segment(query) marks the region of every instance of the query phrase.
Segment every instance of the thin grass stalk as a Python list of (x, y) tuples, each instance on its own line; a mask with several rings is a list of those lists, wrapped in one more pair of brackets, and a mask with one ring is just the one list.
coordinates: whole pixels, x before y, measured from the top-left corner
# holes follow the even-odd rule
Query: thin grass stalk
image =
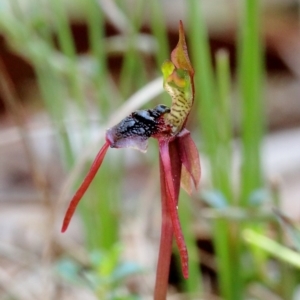
[(241, 23), (239, 62), (240, 69), (239, 74), (241, 90), (242, 106), (242, 122), (241, 126), (242, 130), (241, 136), (242, 140), (242, 180), (241, 205), (248, 206), (250, 193), (261, 187), (262, 182), (261, 161), (260, 153), (264, 128), (262, 93), (263, 72), (262, 61), (262, 51), (260, 31), (261, 26), (260, 17), (259, 0), (246, 0), (242, 6)]
[[(195, 67), (195, 84), (199, 93), (198, 97), (200, 98), (199, 113), (204, 143), (204, 149), (209, 158), (211, 169), (212, 180), (214, 185), (218, 182), (217, 155), (217, 146), (218, 144), (216, 132), (216, 103), (215, 82), (207, 34), (202, 16), (201, 4), (198, 0), (189, 1), (190, 38), (190, 42), (192, 50), (192, 60)], [(215, 220), (213, 223), (213, 236), (214, 244), (216, 249), (218, 266), (219, 270), (218, 275), (221, 296), (225, 299), (235, 299), (233, 282), (232, 264), (230, 257), (229, 234), (227, 222), (223, 220)]]
[[(154, 0), (147, 3), (151, 6), (151, 29), (153, 34), (156, 39), (158, 48), (155, 55), (156, 63), (157, 67), (160, 67), (167, 57), (169, 57), (170, 49), (169, 45), (166, 25), (166, 21), (163, 14), (162, 1), (158, 0)], [(161, 97), (162, 103), (168, 103), (170, 100), (169, 95), (164, 93)]]
[(37, 76), (38, 83), (42, 94), (42, 97), (45, 103), (45, 106), (49, 114), (52, 119), (54, 127), (56, 131), (60, 148), (60, 152), (62, 153), (62, 160), (66, 169), (70, 169), (74, 162), (74, 155), (69, 135), (68, 134), (64, 118), (65, 116), (65, 106), (63, 94), (63, 88), (59, 79), (50, 65), (48, 68), (37, 63), (35, 65), (35, 69)]
[(89, 43), (91, 50), (91, 52), (96, 61), (96, 74), (94, 78), (94, 84), (96, 91), (96, 98), (99, 111), (104, 118), (109, 111), (109, 101), (107, 85), (107, 59), (103, 42), (105, 34), (104, 31), (105, 28), (104, 17), (101, 7), (97, 0), (89, 0), (85, 1), (86, 9), (86, 19), (88, 26), (88, 31)]
[[(214, 183), (215, 188), (223, 194), (228, 204), (235, 205), (231, 178), (232, 172), (232, 140), (233, 136), (232, 129), (231, 113), (230, 82), (229, 55), (225, 50), (220, 50), (216, 56), (216, 64), (218, 99), (217, 102), (215, 119), (217, 127), (217, 154), (215, 158), (215, 167), (218, 173), (215, 177), (217, 179)], [(231, 222), (230, 220), (221, 219), (215, 223), (215, 232), (222, 231), (223, 237), (220, 237), (220, 243), (217, 242), (217, 252), (219, 255), (217, 259), (219, 263), (221, 273), (228, 274), (224, 278), (227, 292), (231, 299), (238, 299), (242, 297), (242, 275), (240, 262), (241, 252), (239, 224)]]
[(197, 88), (196, 98), (199, 100), (194, 103), (199, 103), (198, 112), (203, 136), (205, 152), (212, 158), (214, 157), (216, 141), (214, 118), (215, 96), (214, 88), (215, 90), (213, 70), (207, 32), (204, 24), (203, 15), (200, 2), (196, 0), (192, 0), (188, 2), (189, 4), (189, 37), (190, 41), (191, 57), (195, 71), (194, 81)]
[(128, 49), (123, 58), (123, 60), (120, 78), (120, 89), (122, 94), (126, 99), (130, 94), (132, 90), (134, 90), (133, 86), (137, 83), (133, 83), (133, 78), (137, 79), (136, 72), (138, 66), (137, 65), (137, 61), (141, 62), (139, 55), (135, 49), (134, 48), (134, 35), (133, 33), (132, 37), (127, 37), (127, 43), (129, 43)]
[[(260, 7), (260, 1), (256, 0), (247, 0), (242, 4), (239, 58), (239, 73), (241, 101), (241, 110), (242, 120), (241, 124), (242, 156), (241, 179), (241, 184), (240, 205), (244, 207), (251, 205), (251, 196), (256, 191), (262, 187), (261, 152), (261, 147), (265, 123), (263, 114), (264, 108), (262, 97), (263, 75), (263, 54), (260, 30), (261, 26)], [(259, 278), (262, 280), (266, 277), (266, 271), (267, 256), (260, 248), (250, 245), (254, 261), (254, 270)], [(265, 225), (253, 222), (248, 224), (252, 229), (261, 234), (264, 232)]]
[(162, 7), (162, 2), (158, 0), (154, 0), (147, 3), (151, 6), (151, 29), (153, 34), (157, 41), (158, 47), (159, 47), (155, 55), (157, 66), (161, 66), (164, 61), (165, 61), (168, 56), (169, 58), (170, 48), (168, 42), (168, 38), (166, 25), (166, 21), (164, 18)]
[(76, 51), (71, 31), (67, 17), (64, 7), (64, 2), (57, 0), (52, 0), (52, 7), (55, 18), (55, 23), (57, 26), (57, 31), (59, 44), (64, 55), (69, 59), (68, 72), (69, 79), (70, 81), (71, 97), (73, 97), (82, 114), (83, 119), (85, 124), (87, 124), (87, 117), (86, 106), (85, 104), (83, 90), (81, 86), (79, 78), (80, 76), (77, 63), (77, 58)]
[(37, 8), (39, 11), (41, 18), (43, 18), (44, 22), (46, 23), (44, 27), (39, 30), (39, 34), (46, 44), (53, 49), (55, 49), (55, 45), (53, 37), (53, 29), (51, 23), (50, 23), (48, 18), (44, 17), (47, 16), (47, 15), (50, 8), (50, 5), (48, 1), (46, 0), (41, 0), (40, 5), (37, 5)]
[(144, 4), (144, 0), (137, 2), (135, 8), (134, 12), (131, 10), (129, 11), (130, 15), (127, 20), (131, 20), (131, 29), (128, 33), (127, 38), (128, 45), (128, 49), (123, 59), (122, 67), (120, 77), (120, 88), (122, 95), (126, 98), (128, 97), (133, 89), (141, 87), (139, 85), (145, 83), (145, 72), (144, 63), (139, 52), (135, 48), (134, 44), (136, 44), (134, 40), (142, 24), (142, 20)]
[(217, 169), (219, 174), (218, 181), (218, 188), (225, 197), (229, 204), (234, 204), (234, 200), (232, 188), (232, 182), (231, 178), (232, 170), (232, 140), (233, 136), (232, 129), (233, 126), (231, 117), (232, 107), (230, 95), (230, 88), (231, 82), (230, 78), (229, 53), (225, 50), (219, 50), (216, 55), (216, 63), (217, 83), (218, 89), (217, 112), (216, 121), (217, 125), (218, 141), (217, 139), (218, 144), (217, 148), (218, 154), (216, 157), (217, 161)]

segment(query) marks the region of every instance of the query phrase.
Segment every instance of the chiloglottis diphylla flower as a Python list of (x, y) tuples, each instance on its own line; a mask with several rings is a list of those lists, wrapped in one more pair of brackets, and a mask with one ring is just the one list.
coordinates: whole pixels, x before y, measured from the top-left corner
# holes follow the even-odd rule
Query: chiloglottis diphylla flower
[[(179, 42), (171, 54), (171, 59), (164, 62), (162, 68), (164, 83), (164, 89), (170, 94), (172, 101), (170, 108), (161, 104), (152, 109), (135, 111), (125, 118), (118, 124), (107, 130), (105, 143), (97, 155), (87, 175), (71, 201), (63, 221), (62, 232), (66, 231), (78, 203), (86, 191), (101, 165), (108, 148), (134, 148), (139, 150), (145, 152), (147, 148), (148, 139), (152, 137), (158, 140), (159, 148), (162, 201), (165, 201), (166, 210), (163, 214), (163, 224), (164, 224), (164, 218), (170, 218), (173, 233), (180, 253), (183, 274), (186, 279), (188, 276), (188, 255), (182, 232), (178, 215), (178, 206), (179, 184), (190, 194), (192, 190), (192, 183), (197, 189), (200, 178), (200, 164), (198, 151), (190, 135), (190, 132), (184, 127), (193, 104), (194, 98), (194, 85), (193, 81), (194, 71), (189, 60), (182, 22), (180, 22), (179, 31)], [(164, 225), (162, 226), (162, 233), (164, 230)]]

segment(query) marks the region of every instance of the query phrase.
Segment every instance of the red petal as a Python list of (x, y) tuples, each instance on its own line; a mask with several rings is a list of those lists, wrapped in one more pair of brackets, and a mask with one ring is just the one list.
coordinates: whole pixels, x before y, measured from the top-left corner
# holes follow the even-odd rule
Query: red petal
[(178, 141), (180, 153), (180, 158), (182, 163), (185, 167), (187, 172), (188, 172), (194, 183), (196, 189), (197, 187), (198, 189), (199, 181), (200, 183), (201, 171), (200, 162), (198, 149), (197, 148), (193, 140), (190, 135), (190, 133), (188, 130), (184, 129), (178, 135)]
[[(163, 140), (159, 140), (159, 146), (161, 159), (165, 175), (165, 183), (161, 183), (166, 185), (166, 195), (167, 205), (171, 219), (174, 232), (175, 239), (178, 247), (181, 259), (182, 269), (184, 278), (188, 278), (188, 254), (181, 227), (178, 214), (178, 193), (175, 197), (175, 190), (174, 181), (177, 180), (179, 185), (180, 173), (181, 168), (177, 168), (179, 174), (174, 174), (172, 167), (170, 158), (169, 145), (169, 141)], [(181, 164), (179, 157), (175, 163)], [(176, 146), (178, 145), (174, 144), (177, 150)]]
[(100, 150), (97, 155), (89, 171), (81, 185), (73, 197), (70, 203), (64, 218), (62, 227), (61, 232), (65, 232), (67, 229), (73, 215), (79, 202), (94, 178), (98, 170), (102, 163), (109, 146), (110, 145), (108, 141), (106, 141), (106, 142)]

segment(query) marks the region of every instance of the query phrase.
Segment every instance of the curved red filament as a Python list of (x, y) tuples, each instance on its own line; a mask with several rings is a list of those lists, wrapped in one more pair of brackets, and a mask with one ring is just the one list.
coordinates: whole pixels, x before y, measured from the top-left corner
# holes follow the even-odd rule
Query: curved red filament
[(81, 185), (73, 197), (70, 203), (64, 218), (62, 227), (61, 232), (65, 232), (67, 229), (73, 215), (79, 202), (85, 193), (96, 174), (102, 163), (106, 153), (110, 145), (108, 141), (105, 142), (105, 143), (98, 153), (89, 171)]

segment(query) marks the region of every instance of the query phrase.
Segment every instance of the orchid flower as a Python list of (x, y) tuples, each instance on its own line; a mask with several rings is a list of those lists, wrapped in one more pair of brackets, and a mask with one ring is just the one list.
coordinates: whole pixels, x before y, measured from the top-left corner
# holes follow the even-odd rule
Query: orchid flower
[(194, 71), (189, 60), (182, 22), (180, 20), (179, 29), (179, 42), (171, 54), (171, 60), (164, 61), (162, 68), (164, 89), (170, 94), (172, 101), (170, 108), (161, 104), (152, 109), (135, 111), (113, 127), (107, 130), (105, 143), (97, 155), (90, 169), (83, 182), (71, 200), (62, 225), (62, 232), (66, 231), (77, 205), (89, 186), (102, 163), (108, 148), (133, 148), (145, 152), (147, 148), (148, 139), (152, 137), (158, 140), (159, 151), (162, 206), (162, 231), (157, 276), (157, 283), (159, 277), (168, 276), (170, 260), (172, 239), (174, 235), (180, 254), (183, 276), (188, 279), (188, 254), (181, 228), (178, 213), (179, 183), (191, 195), (193, 183), (197, 189), (200, 178), (200, 167), (199, 154), (194, 142), (185, 126), (186, 122), (194, 101)]

